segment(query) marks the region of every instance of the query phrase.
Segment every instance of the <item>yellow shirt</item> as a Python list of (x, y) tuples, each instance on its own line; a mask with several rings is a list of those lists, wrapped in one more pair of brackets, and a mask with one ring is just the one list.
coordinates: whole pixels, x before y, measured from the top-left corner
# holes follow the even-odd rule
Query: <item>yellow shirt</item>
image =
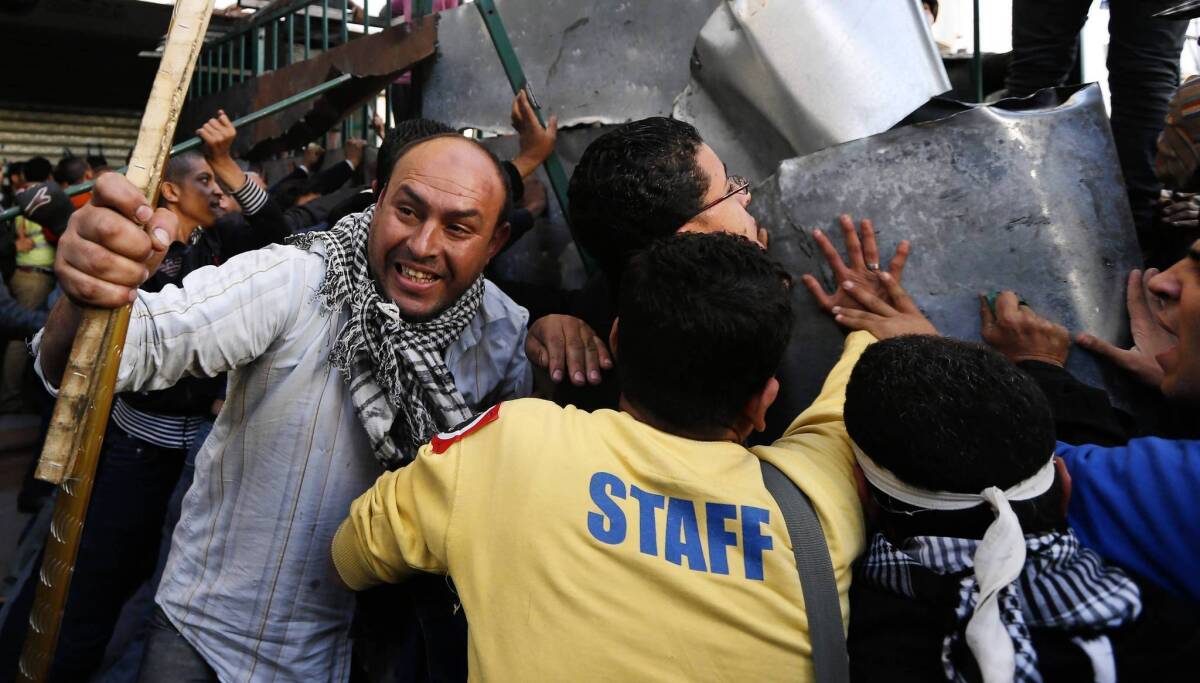
[(555, 680), (813, 680), (801, 588), (786, 526), (762, 480), (759, 459), (768, 459), (802, 487), (818, 512), (829, 546), (846, 620), (851, 564), (864, 548), (864, 525), (853, 474), (853, 457), (842, 419), (845, 388), (852, 367), (873, 337), (861, 332), (850, 336), (819, 397), (774, 445), (749, 449), (731, 442), (700, 442), (663, 433), (623, 413), (606, 410), (589, 413), (532, 399), (503, 403), (456, 437), (438, 436), (409, 467), (386, 474), (355, 502), (332, 542), (335, 566), (346, 584), (357, 591), (381, 582), (397, 582), (415, 570), (450, 574), (469, 620), (469, 671), (476, 680), (550, 681)]

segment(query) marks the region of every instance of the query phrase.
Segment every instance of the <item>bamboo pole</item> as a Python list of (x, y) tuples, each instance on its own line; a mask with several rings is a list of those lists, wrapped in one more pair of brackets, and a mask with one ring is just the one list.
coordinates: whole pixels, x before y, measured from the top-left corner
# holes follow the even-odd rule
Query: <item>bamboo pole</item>
[[(18, 681), (44, 682), (49, 675), (107, 421), (130, 314), (130, 305), (116, 310), (86, 309), (76, 336), (36, 475), (40, 478), (60, 485), (28, 632), (20, 661)], [(143, 193), (152, 206), (156, 203), (159, 185), (191, 77), (205, 37), (214, 0), (179, 0), (175, 6), (164, 52), (152, 89), (126, 177)]]

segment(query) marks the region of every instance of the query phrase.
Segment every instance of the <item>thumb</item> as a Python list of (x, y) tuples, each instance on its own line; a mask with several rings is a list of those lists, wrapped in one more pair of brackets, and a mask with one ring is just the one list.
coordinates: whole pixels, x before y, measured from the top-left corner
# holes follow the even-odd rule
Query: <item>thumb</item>
[(545, 369), (549, 363), (549, 355), (546, 346), (535, 336), (531, 334), (526, 337), (526, 354), (528, 359), (537, 366)]

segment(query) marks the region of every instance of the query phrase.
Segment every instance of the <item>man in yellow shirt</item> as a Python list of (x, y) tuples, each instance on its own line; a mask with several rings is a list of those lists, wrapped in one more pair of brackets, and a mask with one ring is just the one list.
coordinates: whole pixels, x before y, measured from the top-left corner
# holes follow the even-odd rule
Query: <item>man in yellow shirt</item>
[(813, 679), (804, 603), (786, 524), (762, 480), (759, 458), (775, 464), (810, 497), (826, 536), (845, 616), (851, 563), (864, 548), (864, 525), (853, 472), (854, 459), (842, 420), (844, 392), (850, 370), (873, 336), (855, 332), (816, 402), (773, 445), (748, 449), (740, 444), (762, 421), (779, 387), (774, 375), (791, 331), (790, 276), (750, 240), (727, 234), (683, 234), (652, 246), (633, 260), (624, 278), (618, 317), (610, 341), (619, 359), (621, 410), (589, 413), (533, 399), (502, 403), (452, 433), (438, 435), (406, 468), (385, 475), (355, 503), (332, 543), (335, 566), (344, 583), (354, 590), (401, 580), (417, 571), (450, 574), (470, 622), (469, 665), (473, 678), (519, 680), (714, 680)]

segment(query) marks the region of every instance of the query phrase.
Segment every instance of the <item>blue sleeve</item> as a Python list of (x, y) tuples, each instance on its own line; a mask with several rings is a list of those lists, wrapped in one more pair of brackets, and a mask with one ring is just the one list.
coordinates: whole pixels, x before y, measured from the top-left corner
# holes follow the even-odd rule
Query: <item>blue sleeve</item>
[(1170, 440), (1151, 437), (1132, 440), (1122, 447), (1074, 446), (1058, 443), (1057, 453), (1066, 463), (1072, 486), (1067, 519), (1081, 543), (1114, 563), (1130, 570), (1176, 594), (1200, 601), (1200, 514), (1196, 511), (1200, 496), (1200, 441)]

